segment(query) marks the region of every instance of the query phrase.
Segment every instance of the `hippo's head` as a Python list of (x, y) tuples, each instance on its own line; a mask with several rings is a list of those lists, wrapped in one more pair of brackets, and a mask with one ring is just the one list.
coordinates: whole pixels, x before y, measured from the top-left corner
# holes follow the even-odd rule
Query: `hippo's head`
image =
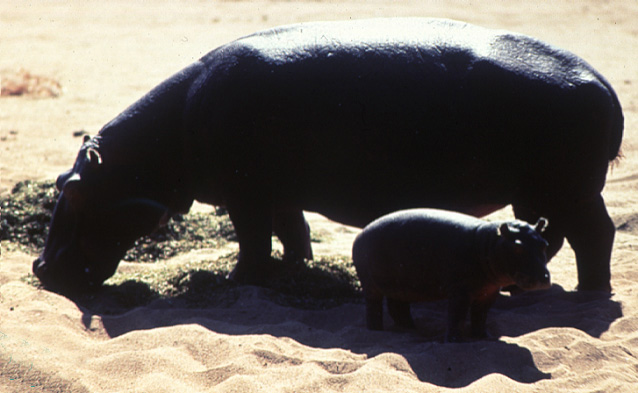
[(546, 267), (547, 261), (546, 250), (549, 243), (540, 235), (548, 223), (546, 219), (540, 218), (534, 227), (521, 221), (505, 222), (500, 225), (497, 232), (498, 239), (494, 251), (494, 269), (512, 279), (518, 287), (524, 290), (547, 289), (550, 285), (550, 274)]
[(57, 180), (56, 185), (61, 192), (54, 210), (48, 236), (43, 253), (33, 264), (33, 272), (46, 288), (65, 293), (76, 293), (97, 288), (108, 278), (113, 275), (120, 260), (134, 243), (136, 239), (153, 231), (158, 225), (168, 220), (168, 209), (163, 205), (138, 195), (123, 182), (103, 162), (97, 146), (86, 140), (72, 169), (60, 175)]

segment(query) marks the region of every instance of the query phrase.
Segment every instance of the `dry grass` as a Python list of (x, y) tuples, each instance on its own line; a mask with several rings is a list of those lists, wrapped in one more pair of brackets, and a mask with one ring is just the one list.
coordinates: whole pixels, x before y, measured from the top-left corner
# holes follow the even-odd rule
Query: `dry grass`
[(62, 87), (59, 82), (51, 78), (44, 76), (35, 75), (21, 68), (17, 70), (4, 70), (0, 71), (0, 96), (30, 96), (40, 98), (51, 98), (60, 96), (62, 92)]

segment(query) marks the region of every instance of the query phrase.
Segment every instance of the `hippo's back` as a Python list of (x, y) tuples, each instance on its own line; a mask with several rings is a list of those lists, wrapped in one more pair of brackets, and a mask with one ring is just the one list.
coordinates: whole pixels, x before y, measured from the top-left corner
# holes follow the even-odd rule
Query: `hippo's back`
[[(548, 82), (570, 85), (589, 81), (597, 77), (596, 72), (584, 61), (571, 53), (545, 43), (532, 37), (503, 30), (490, 29), (458, 21), (434, 18), (381, 18), (350, 21), (324, 22), (312, 22), (283, 26), (255, 33), (237, 40), (219, 49), (231, 55), (252, 55), (271, 65), (309, 61), (330, 63), (333, 57), (349, 57), (351, 64), (356, 64), (356, 60), (368, 61), (370, 55), (389, 58), (389, 64), (396, 66), (403, 62), (415, 64), (437, 61), (445, 72), (460, 73), (471, 71), (473, 63), (487, 61), (496, 67)], [(391, 70), (377, 70), (381, 72), (388, 72)]]
[(618, 119), (615, 94), (586, 62), (574, 55), (526, 36), (442, 19), (407, 18), (307, 23), (266, 30), (243, 38), (216, 49), (201, 60), (208, 71), (197, 81), (190, 101), (198, 113), (188, 115), (193, 136), (188, 147), (196, 159), (192, 172), (202, 171), (201, 177), (215, 178), (208, 183), (238, 190), (254, 189), (280, 204), (318, 212), (343, 223), (361, 226), (390, 211), (425, 206), (472, 213), (488, 211), (481, 206), (502, 206), (519, 201), (533, 201), (541, 208), (557, 200), (588, 199), (602, 190), (609, 159), (617, 154), (623, 127), (611, 126)]

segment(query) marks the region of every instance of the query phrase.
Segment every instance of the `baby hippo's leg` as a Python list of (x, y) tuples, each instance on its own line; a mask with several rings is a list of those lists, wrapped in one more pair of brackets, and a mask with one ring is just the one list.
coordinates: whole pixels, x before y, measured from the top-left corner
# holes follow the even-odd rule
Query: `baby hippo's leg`
[(369, 330), (383, 330), (383, 297), (379, 297), (365, 296), (366, 306), (366, 325)]
[(489, 337), (486, 330), (486, 324), (488, 312), (498, 296), (498, 291), (494, 291), (494, 292), (474, 300), (472, 304), (470, 312), (471, 316), (471, 335), (473, 338), (484, 339)]
[(471, 303), (468, 291), (458, 290), (450, 296), (448, 304), (448, 323), (447, 332), (445, 340), (447, 342), (463, 342), (462, 334), (465, 323), (470, 307)]
[(396, 325), (405, 328), (411, 329), (415, 328), (415, 324), (411, 315), (409, 302), (402, 301), (390, 298), (387, 298), (387, 304), (389, 313)]

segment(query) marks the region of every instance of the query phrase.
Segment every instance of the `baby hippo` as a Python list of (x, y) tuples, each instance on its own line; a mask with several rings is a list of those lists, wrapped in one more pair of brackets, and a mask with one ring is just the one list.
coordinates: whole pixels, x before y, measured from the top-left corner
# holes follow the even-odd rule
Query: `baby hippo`
[(487, 312), (497, 297), (501, 288), (514, 284), (524, 290), (545, 289), (550, 286), (550, 276), (546, 266), (546, 251), (547, 243), (540, 235), (547, 223), (542, 217), (534, 227), (521, 221), (499, 222), (495, 223), (458, 213), (433, 209), (412, 209), (392, 213), (374, 221), (364, 228), (354, 241), (353, 250), (353, 261), (359, 277), (366, 302), (366, 321), (368, 329), (383, 330), (383, 297), (387, 298), (388, 312), (396, 324), (403, 327), (414, 328), (414, 323), (410, 311), (410, 302), (449, 299), (446, 341), (452, 342), (460, 341), (467, 314), (471, 314), (471, 335), (476, 338), (485, 338)]

